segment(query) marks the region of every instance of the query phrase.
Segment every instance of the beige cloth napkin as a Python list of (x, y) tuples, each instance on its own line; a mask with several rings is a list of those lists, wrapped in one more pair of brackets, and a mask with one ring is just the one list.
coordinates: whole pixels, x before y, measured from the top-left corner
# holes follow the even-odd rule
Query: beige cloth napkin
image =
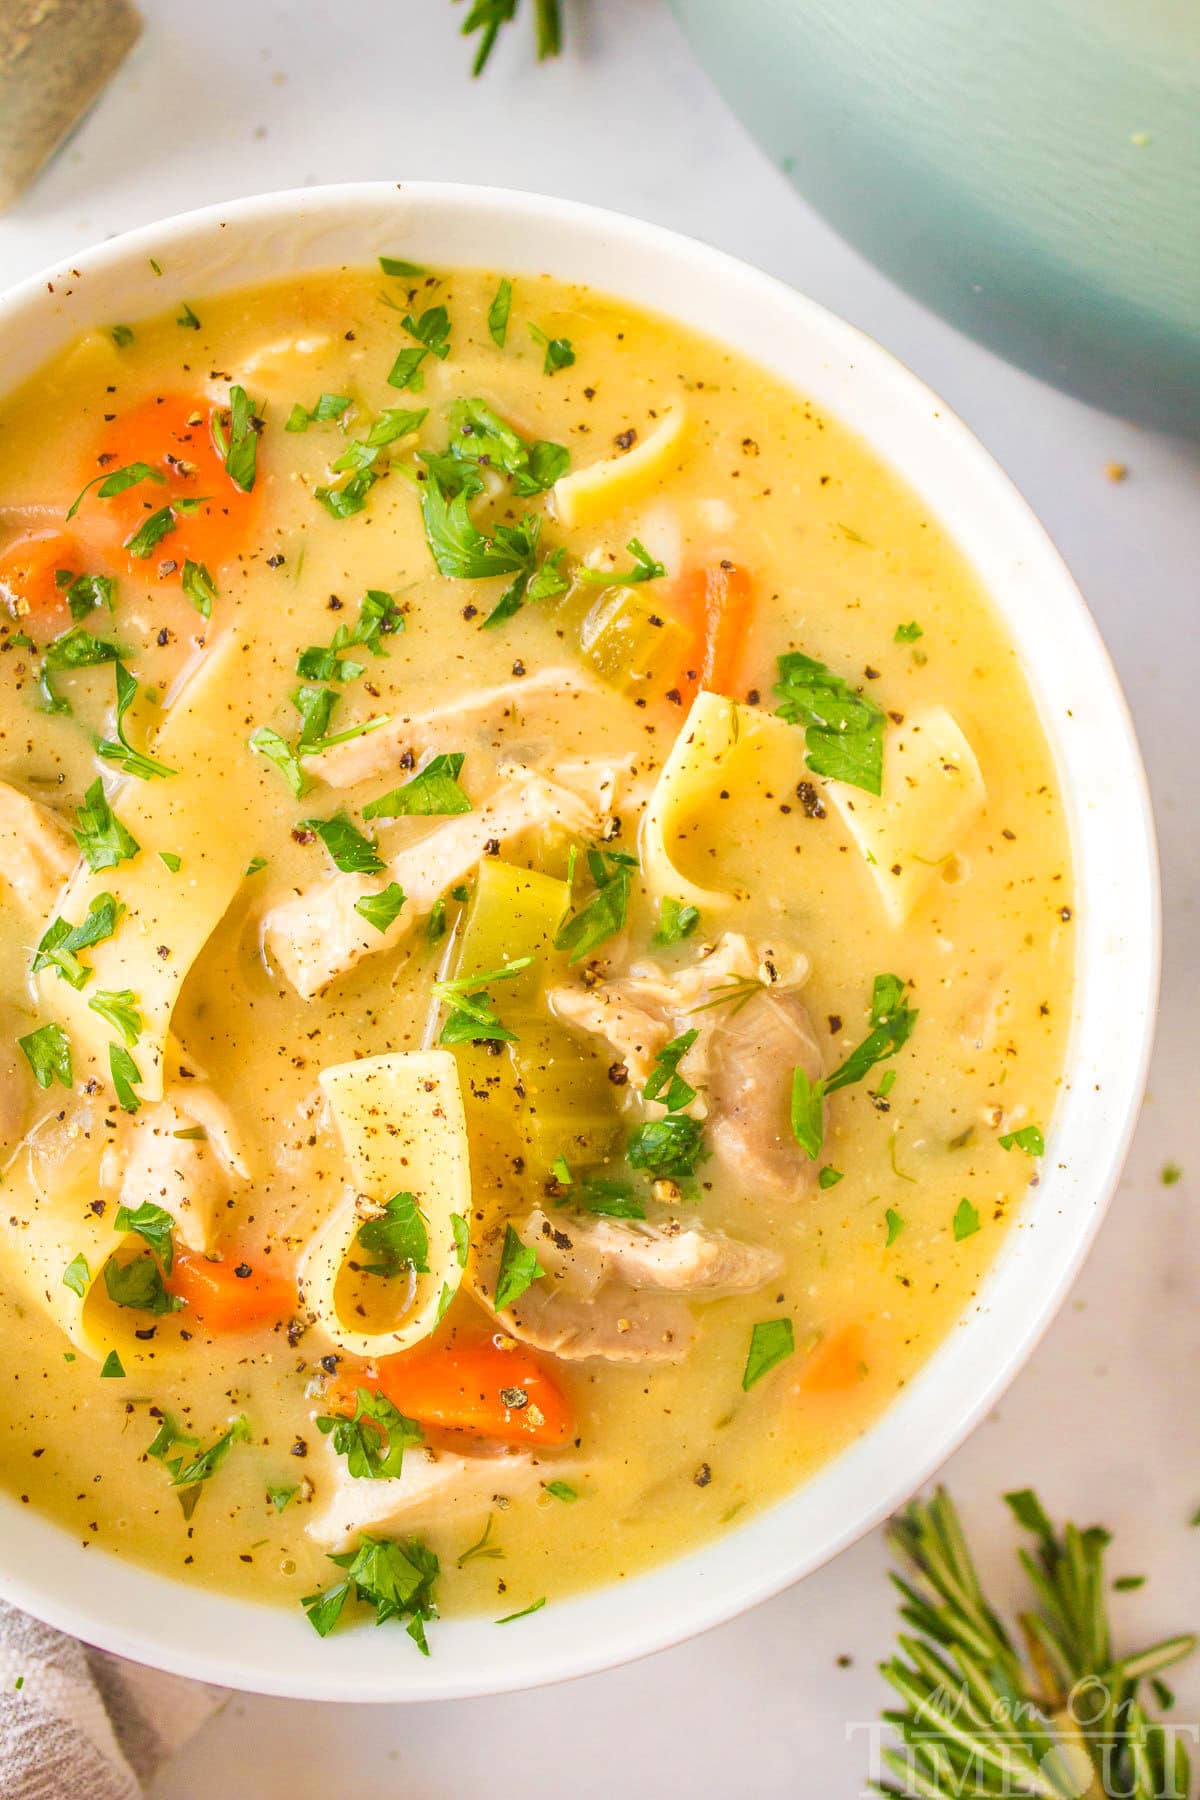
[(89, 1647), (0, 1602), (0, 1795), (5, 1800), (141, 1800), (144, 1786), (161, 1764), (225, 1702), (227, 1691), (155, 1671)]

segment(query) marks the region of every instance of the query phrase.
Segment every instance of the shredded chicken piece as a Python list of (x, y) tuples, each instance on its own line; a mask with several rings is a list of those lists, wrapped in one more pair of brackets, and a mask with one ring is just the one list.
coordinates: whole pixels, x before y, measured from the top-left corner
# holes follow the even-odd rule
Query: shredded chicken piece
[(790, 1096), (793, 1068), (801, 1065), (813, 1081), (821, 1073), (821, 1055), (799, 990), (808, 976), (808, 960), (802, 955), (752, 947), (744, 936), (726, 932), (711, 951), (687, 967), (670, 973), (652, 961), (635, 964), (630, 975), (591, 987), (559, 987), (550, 994), (551, 1009), (566, 1024), (604, 1038), (628, 1070), (633, 1098), (641, 1091), (664, 1044), (693, 1027), (700, 1037), (679, 1064), (679, 1071), (699, 1092), (687, 1111), (710, 1120), (709, 1144), (739, 1179), (790, 1197), (805, 1191), (814, 1179), (815, 1167), (796, 1142), (790, 1126)]
[(228, 1196), (232, 1178), (249, 1179), (249, 1170), (235, 1141), (232, 1115), (210, 1086), (189, 1084), (186, 1089), (174, 1089), (123, 1122), (121, 1134), (106, 1146), (102, 1172), (110, 1185), (119, 1185), (120, 1204), (133, 1209), (148, 1201), (169, 1211), (186, 1246), (199, 1252), (209, 1249), (213, 1238), (217, 1212)]
[[(565, 1359), (601, 1358), (629, 1362), (676, 1361), (688, 1353), (696, 1326), (685, 1297), (710, 1300), (729, 1294), (753, 1291), (780, 1274), (783, 1259), (773, 1250), (742, 1242), (700, 1223), (623, 1221), (571, 1211), (553, 1219), (537, 1207), (521, 1227), (520, 1236), (536, 1252), (543, 1274), (499, 1318), (513, 1336)], [(494, 1281), (495, 1257), (485, 1278)]]
[[(416, 763), (429, 754), (473, 748), (520, 753), (522, 762), (535, 762), (538, 747), (550, 751), (565, 729), (573, 730), (581, 745), (587, 741), (574, 717), (583, 706), (589, 719), (596, 720), (595, 706), (585, 707), (589, 699), (611, 708), (612, 694), (576, 670), (554, 666), (488, 689), (477, 690), (428, 711), (392, 717), (387, 724), (351, 740), (303, 758), (307, 772), (341, 789), (378, 777), (396, 777), (403, 772), (402, 756)], [(590, 741), (605, 741), (599, 732)]]
[[(312, 998), (366, 955), (393, 945), (406, 936), (446, 890), (469, 875), (492, 843), (504, 844), (532, 828), (553, 823), (576, 835), (594, 836), (599, 828), (595, 814), (577, 795), (524, 769), (511, 767), (504, 787), (480, 810), (455, 817), (390, 858), (385, 870), (374, 876), (335, 874), (270, 909), (263, 922), (264, 947), (302, 997)], [(356, 902), (379, 891), (390, 882), (398, 883), (407, 897), (398, 917), (383, 933), (356, 911)]]
[(502, 1509), (513, 1500), (536, 1494), (542, 1483), (560, 1474), (566, 1465), (519, 1452), (467, 1456), (423, 1448), (407, 1451), (400, 1475), (372, 1481), (351, 1477), (339, 1459), (327, 1485), (322, 1483), (324, 1505), (308, 1522), (308, 1534), (325, 1548), (334, 1552), (350, 1548), (364, 1531), (386, 1535), (461, 1522), (496, 1506)]
[(0, 880), (12, 890), (19, 902), (38, 918), (47, 919), (63, 886), (78, 861), (78, 852), (69, 831), (49, 809), (6, 783), (0, 782)]

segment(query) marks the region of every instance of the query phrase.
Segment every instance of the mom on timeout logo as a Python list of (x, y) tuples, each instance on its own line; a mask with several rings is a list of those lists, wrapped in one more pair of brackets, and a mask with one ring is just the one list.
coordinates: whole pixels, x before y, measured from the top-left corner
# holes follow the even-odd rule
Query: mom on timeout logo
[(924, 1697), (913, 1696), (912, 1710), (899, 1737), (900, 1714), (846, 1724), (846, 1740), (865, 1746), (867, 1765), (860, 1800), (886, 1795), (898, 1800), (1190, 1800), (1191, 1755), (1200, 1743), (1200, 1722), (1156, 1721), (1149, 1737), (1140, 1713), (1094, 1674), (1072, 1688), (1062, 1709), (1048, 1716), (1026, 1699), (995, 1689), (986, 1709), (965, 1682), (956, 1688), (943, 1683)]

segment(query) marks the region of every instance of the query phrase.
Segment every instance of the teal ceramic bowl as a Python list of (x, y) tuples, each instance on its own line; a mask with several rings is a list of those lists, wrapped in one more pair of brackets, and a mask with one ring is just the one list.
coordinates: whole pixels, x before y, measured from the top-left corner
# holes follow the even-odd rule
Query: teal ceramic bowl
[(1200, 6), (1190, 0), (817, 0), (671, 0), (678, 18), (713, 78), (751, 130), (809, 200), (874, 263), (957, 326), (1056, 384), (1142, 421), (1200, 436)]

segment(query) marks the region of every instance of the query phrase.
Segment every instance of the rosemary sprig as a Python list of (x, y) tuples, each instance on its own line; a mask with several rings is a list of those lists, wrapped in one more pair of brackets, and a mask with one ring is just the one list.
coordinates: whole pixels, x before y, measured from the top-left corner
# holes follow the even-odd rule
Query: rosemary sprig
[(1149, 1718), (1139, 1694), (1148, 1680), (1164, 1706), (1171, 1698), (1155, 1677), (1196, 1648), (1194, 1634), (1169, 1638), (1134, 1655), (1114, 1657), (1107, 1611), (1104, 1560), (1110, 1534), (1097, 1527), (1055, 1529), (1030, 1489), (1004, 1496), (1019, 1523), (1034, 1534), (1035, 1546), (1018, 1554), (1033, 1591), (1033, 1605), (1018, 1616), (1023, 1654), (983, 1594), (955, 1507), (940, 1488), (929, 1502), (915, 1502), (889, 1526), (891, 1545), (910, 1573), (893, 1573), (908, 1631), (899, 1636), (899, 1653), (880, 1666), (903, 1706), (884, 1714), (903, 1742), (881, 1752), (886, 1778), (873, 1784), (876, 1793), (910, 1800), (1083, 1800), (1187, 1800), (1191, 1771), (1185, 1746), (1168, 1727)]
[[(501, 29), (513, 20), (521, 0), (471, 0), (470, 10), (461, 28), (463, 36), (478, 34), (478, 44), (472, 70), (473, 76), (478, 77), (486, 66)], [(533, 0), (534, 33), (536, 54), (539, 61), (559, 55), (562, 45), (561, 0)]]

